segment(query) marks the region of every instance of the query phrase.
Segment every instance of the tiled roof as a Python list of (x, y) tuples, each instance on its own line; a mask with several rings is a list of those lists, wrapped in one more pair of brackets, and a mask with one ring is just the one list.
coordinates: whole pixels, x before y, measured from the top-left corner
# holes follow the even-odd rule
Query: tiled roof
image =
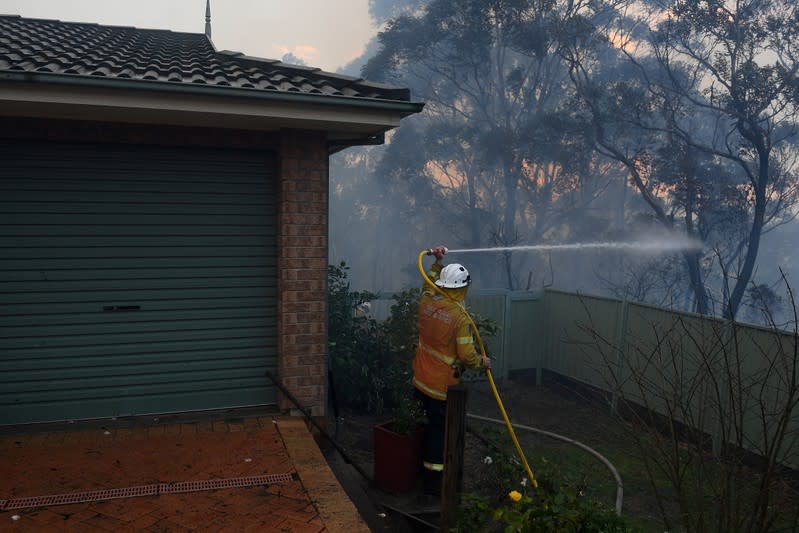
[(73, 76), (85, 79), (100, 78), (141, 82), (164, 82), (213, 88), (233, 88), (313, 95), (363, 98), (405, 102), (410, 100), (409, 90), (365, 81), (361, 79), (325, 72), (318, 69), (285, 64), (279, 61), (246, 56), (238, 52), (217, 51), (206, 35), (93, 24), (24, 18), (18, 16), (0, 15), (0, 73), (26, 73), (62, 76), (65, 82)]

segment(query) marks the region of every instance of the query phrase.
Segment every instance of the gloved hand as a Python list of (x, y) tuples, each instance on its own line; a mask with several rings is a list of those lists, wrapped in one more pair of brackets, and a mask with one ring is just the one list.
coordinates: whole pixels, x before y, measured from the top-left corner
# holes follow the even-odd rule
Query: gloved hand
[(442, 260), (447, 251), (447, 248), (443, 246), (438, 246), (430, 249), (430, 253), (435, 256), (436, 260), (438, 261)]
[(488, 357), (484, 355), (484, 356), (481, 357), (481, 369), (484, 370), (490, 370), (492, 367), (492, 360)]

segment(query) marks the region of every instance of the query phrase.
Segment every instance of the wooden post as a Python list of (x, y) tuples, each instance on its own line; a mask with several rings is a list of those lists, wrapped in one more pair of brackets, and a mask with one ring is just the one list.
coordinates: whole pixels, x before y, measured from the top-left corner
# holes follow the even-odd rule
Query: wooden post
[(446, 424), (445, 431), (444, 468), (442, 486), (441, 509), (441, 531), (448, 531), (456, 526), (463, 475), (466, 423), (467, 388), (462, 384), (449, 387), (447, 394)]

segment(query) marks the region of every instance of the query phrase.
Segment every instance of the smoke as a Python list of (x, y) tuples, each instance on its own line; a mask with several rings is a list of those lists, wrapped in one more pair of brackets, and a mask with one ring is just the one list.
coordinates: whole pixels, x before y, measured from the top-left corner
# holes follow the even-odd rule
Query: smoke
[(366, 45), (364, 51), (361, 55), (337, 69), (337, 73), (358, 78), (361, 74), (361, 71), (366, 62), (378, 52), (380, 46), (377, 38), (372, 37)]
[(412, 13), (417, 13), (429, 3), (429, 0), (369, 0), (369, 14), (377, 24), (382, 24), (393, 18), (403, 14)]
[[(611, 46), (598, 51), (591, 94), (581, 96), (555, 48), (559, 26), (546, 27), (548, 17), (531, 18), (495, 34), (484, 30), (492, 19), (460, 20), (439, 0), (369, 0), (370, 15), (379, 25), (400, 14), (409, 15), (382, 51), (379, 39), (370, 43), (364, 55), (342, 68), (342, 72), (357, 76), (364, 64), (379, 78), (411, 89), (414, 100), (426, 102), (424, 113), (405, 118), (383, 146), (350, 149), (331, 158), (331, 207), (330, 262), (348, 262), (353, 288), (375, 292), (394, 291), (419, 284), (415, 261), (419, 251), (441, 244), (452, 248), (447, 260), (461, 262), (470, 269), (476, 289), (538, 290), (548, 288), (618, 297), (694, 311), (703, 292), (708, 296), (710, 314), (720, 313), (742, 267), (752, 230), (752, 196), (740, 167), (695, 147), (713, 145), (720, 120), (699, 105), (688, 118), (693, 144), (680, 141), (679, 135), (663, 135), (662, 115), (653, 112), (652, 127), (633, 130), (622, 98), (639, 96), (642, 112), (650, 104), (636, 89), (662, 78), (662, 71), (641, 79), (641, 68), (658, 68), (654, 61), (632, 68)], [(749, 300), (766, 299), (779, 279), (778, 265), (794, 280), (799, 267), (793, 257), (797, 242), (794, 220), (797, 159), (786, 156), (772, 165), (781, 175), (772, 205), (751, 280), (757, 287)], [(614, 149), (598, 150), (590, 135), (596, 129), (577, 102), (580, 97), (595, 97), (605, 143)], [(525, 37), (525, 46), (506, 45), (502, 54), (495, 53), (499, 35)], [(429, 3), (437, 8), (429, 20), (421, 20), (422, 8)], [(480, 4), (458, 16), (481, 17)], [(429, 28), (450, 28), (437, 34)], [(621, 159), (635, 153), (635, 162)], [(548, 74), (531, 78), (531, 72)]]

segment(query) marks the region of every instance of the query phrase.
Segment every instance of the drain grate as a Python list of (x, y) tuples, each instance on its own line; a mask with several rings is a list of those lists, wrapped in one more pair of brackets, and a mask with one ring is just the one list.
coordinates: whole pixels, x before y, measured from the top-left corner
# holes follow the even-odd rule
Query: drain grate
[(0, 510), (4, 511), (8, 510), (71, 504), (91, 502), (120, 498), (140, 496), (150, 496), (158, 494), (158, 484), (125, 488), (79, 492), (55, 495), (21, 498), (7, 500), (4, 506)]
[(0, 500), (0, 511), (93, 502), (122, 498), (196, 492), (229, 488), (238, 488), (291, 482), (294, 478), (290, 472), (282, 474), (269, 474), (256, 476), (170, 483), (160, 483), (134, 487), (78, 492), (64, 494)]
[(270, 484), (290, 482), (293, 479), (291, 474), (271, 474), (267, 475), (199, 481), (178, 482), (169, 484), (163, 483), (159, 484), (159, 491), (161, 494), (174, 493), (183, 493), (230, 488), (236, 488)]

